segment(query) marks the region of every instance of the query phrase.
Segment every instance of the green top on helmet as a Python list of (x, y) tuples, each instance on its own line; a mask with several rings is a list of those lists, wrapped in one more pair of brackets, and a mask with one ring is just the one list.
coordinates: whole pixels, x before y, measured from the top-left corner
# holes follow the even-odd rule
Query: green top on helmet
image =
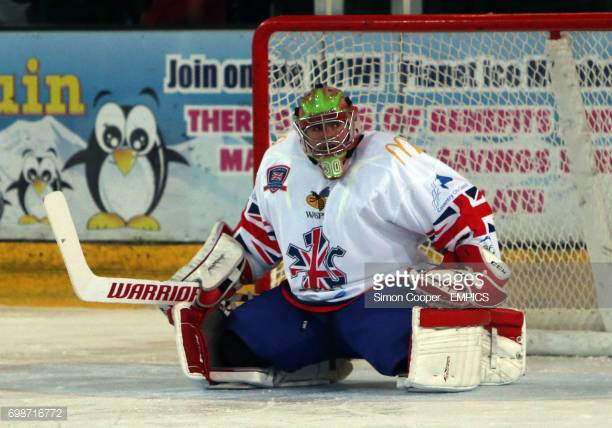
[(322, 87), (318, 88), (315, 88), (300, 100), (298, 116), (299, 119), (304, 119), (313, 115), (336, 111), (341, 111), (346, 107), (345, 96), (342, 91), (334, 88), (326, 87)]

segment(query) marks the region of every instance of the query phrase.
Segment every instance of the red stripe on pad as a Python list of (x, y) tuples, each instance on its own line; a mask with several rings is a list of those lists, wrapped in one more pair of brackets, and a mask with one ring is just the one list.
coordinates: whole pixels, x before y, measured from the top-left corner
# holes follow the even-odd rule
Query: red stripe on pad
[(480, 326), (485, 326), (491, 322), (491, 318), (489, 310), (479, 309), (449, 309), (427, 308), (422, 308), (420, 312), (420, 326), (425, 328), (446, 327), (457, 327)]
[(505, 308), (493, 308), (489, 310), (491, 314), (491, 321), (492, 325), (496, 327), (499, 326), (522, 327), (524, 323), (524, 313), (518, 310)]

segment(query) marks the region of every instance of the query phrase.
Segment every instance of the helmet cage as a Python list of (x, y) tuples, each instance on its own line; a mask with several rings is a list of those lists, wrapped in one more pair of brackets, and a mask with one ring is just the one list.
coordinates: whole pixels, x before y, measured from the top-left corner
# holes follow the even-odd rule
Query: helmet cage
[[(354, 146), (355, 136), (355, 128), (354, 124), (356, 115), (356, 108), (350, 108), (339, 111), (335, 111), (312, 115), (306, 118), (301, 119), (297, 117), (294, 120), (294, 126), (299, 134), (304, 150), (306, 154), (316, 159), (337, 154), (349, 150)], [(335, 129), (333, 133), (328, 135), (330, 128)]]

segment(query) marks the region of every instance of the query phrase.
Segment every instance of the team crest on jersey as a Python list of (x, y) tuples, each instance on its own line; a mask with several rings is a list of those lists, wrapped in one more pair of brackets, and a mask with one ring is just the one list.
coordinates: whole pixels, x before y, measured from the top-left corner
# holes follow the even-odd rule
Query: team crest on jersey
[(287, 255), (293, 259), (293, 263), (289, 267), (291, 279), (301, 275), (301, 290), (320, 290), (324, 291), (336, 289), (341, 287), (347, 283), (347, 277), (345, 273), (335, 266), (334, 257), (343, 257), (347, 251), (338, 246), (331, 248), (328, 239), (324, 234), (321, 227), (315, 227), (303, 235), (306, 250), (294, 244), (290, 244), (287, 251)]
[(316, 191), (312, 191), (306, 198), (306, 202), (312, 207), (322, 212), (325, 207), (327, 199), (330, 193), (330, 189), (329, 186), (324, 188), (321, 192), (317, 193)]
[(289, 174), (290, 168), (285, 165), (276, 165), (268, 168), (266, 176), (267, 178), (267, 183), (264, 187), (264, 191), (269, 190), (272, 194), (280, 190), (286, 192), (287, 188), (284, 184)]

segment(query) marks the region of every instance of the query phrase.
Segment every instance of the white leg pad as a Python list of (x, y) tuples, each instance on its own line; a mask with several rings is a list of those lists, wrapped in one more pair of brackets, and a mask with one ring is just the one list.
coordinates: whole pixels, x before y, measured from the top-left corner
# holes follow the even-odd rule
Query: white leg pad
[(522, 325), (522, 334), (519, 342), (497, 334), (497, 328), (492, 328), (491, 332), (485, 331), (482, 342), (481, 381), (481, 385), (502, 385), (512, 383), (518, 380), (521, 376), (525, 375), (526, 369), (526, 331), (525, 324)]
[(412, 333), (410, 357), (410, 367), (407, 377), (398, 377), (397, 384), (398, 388), (412, 388), (425, 391), (462, 391), (474, 389), (480, 384), (481, 378), (482, 340), (486, 330), (481, 326), (445, 327), (423, 328), (420, 323), (420, 308), (413, 308), (412, 322), (413, 328)]

